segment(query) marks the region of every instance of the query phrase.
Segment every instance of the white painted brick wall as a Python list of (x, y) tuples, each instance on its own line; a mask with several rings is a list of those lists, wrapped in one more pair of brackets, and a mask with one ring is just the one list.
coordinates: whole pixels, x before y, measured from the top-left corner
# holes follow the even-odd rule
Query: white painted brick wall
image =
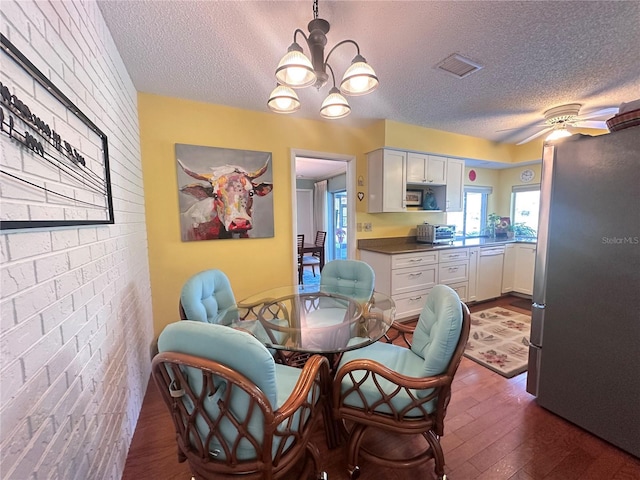
[[(153, 334), (136, 93), (95, 2), (2, 0), (0, 30), (108, 136), (116, 224), (112, 226), (26, 230), (0, 234), (0, 476), (3, 480), (82, 479), (120, 479), (150, 373), (149, 348)], [(57, 174), (24, 152), (6, 154), (1, 161), (10, 168), (21, 168), (34, 177), (51, 179)], [(60, 125), (66, 134), (87, 149), (97, 148), (78, 132), (78, 125)], [(13, 78), (21, 89), (21, 74), (2, 64), (4, 78)], [(0, 208), (19, 210), (28, 202), (6, 201)], [(5, 193), (21, 198), (26, 193), (11, 185)], [(53, 102), (49, 107), (54, 115), (60, 115), (60, 107)], [(32, 214), (47, 215), (30, 204)]]

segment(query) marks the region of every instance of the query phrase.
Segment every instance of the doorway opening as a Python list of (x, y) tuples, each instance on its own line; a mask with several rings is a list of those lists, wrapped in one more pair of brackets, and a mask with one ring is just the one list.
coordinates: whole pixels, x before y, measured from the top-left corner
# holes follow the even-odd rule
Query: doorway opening
[[(297, 265), (297, 234), (304, 234), (306, 244), (314, 242), (317, 231), (326, 231), (325, 252), (325, 260), (355, 258), (355, 230), (348, 225), (355, 225), (355, 179), (356, 173), (355, 157), (343, 155), (299, 150), (292, 150), (291, 158), (292, 164), (292, 188), (293, 192), (292, 205), (292, 237), (293, 255), (296, 260), (293, 265)], [(297, 268), (294, 273), (297, 284), (298, 273)]]

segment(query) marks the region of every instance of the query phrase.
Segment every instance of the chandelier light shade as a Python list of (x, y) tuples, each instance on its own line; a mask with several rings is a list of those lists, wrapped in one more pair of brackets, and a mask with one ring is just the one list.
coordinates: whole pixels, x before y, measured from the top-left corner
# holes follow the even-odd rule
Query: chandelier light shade
[(323, 102), (320, 111), (321, 117), (329, 119), (336, 119), (345, 117), (350, 113), (351, 109), (346, 99), (340, 92), (337, 87), (334, 86), (330, 91), (327, 97)]
[(300, 45), (294, 42), (289, 48), (287, 53), (281, 60), (276, 70), (276, 78), (279, 83), (288, 87), (295, 88), (304, 88), (313, 84), (316, 82), (316, 75), (310, 60), (304, 54)]
[[(318, 17), (318, 0), (314, 0), (313, 9), (314, 17), (307, 26), (309, 33), (308, 37), (301, 29), (295, 29), (293, 41), (286, 54), (281, 60), (275, 72), (278, 85), (272, 92), (268, 101), (268, 106), (272, 111), (280, 113), (292, 113), (300, 108), (300, 102), (293, 89), (303, 88), (313, 85), (319, 90), (327, 84), (329, 77), (327, 70), (331, 73), (333, 86), (321, 106), (320, 113), (323, 118), (335, 119), (347, 116), (352, 109), (343, 95), (358, 96), (368, 94), (377, 88), (379, 81), (373, 69), (361, 54), (358, 44), (352, 40), (344, 40), (336, 44), (325, 57), (324, 50), (327, 43), (326, 35), (330, 29), (329, 22)], [(351, 66), (345, 71), (339, 90), (336, 86), (334, 71), (328, 62), (331, 55), (337, 48), (345, 44), (352, 44), (356, 50)], [(310, 56), (306, 55), (296, 40), (298, 33), (305, 39)]]
[(377, 88), (379, 82), (375, 72), (362, 56), (358, 55), (354, 59), (351, 65), (344, 74), (340, 89), (343, 94), (355, 96), (368, 94)]
[(284, 85), (278, 85), (271, 93), (268, 102), (268, 107), (273, 111), (279, 113), (292, 113), (300, 109), (300, 102), (298, 97), (294, 90)]

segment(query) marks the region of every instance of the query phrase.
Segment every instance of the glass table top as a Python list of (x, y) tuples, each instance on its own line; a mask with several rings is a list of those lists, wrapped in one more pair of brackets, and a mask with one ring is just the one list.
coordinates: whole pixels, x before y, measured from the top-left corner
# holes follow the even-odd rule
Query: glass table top
[(385, 335), (395, 318), (395, 304), (391, 298), (379, 292), (373, 292), (352, 288), (339, 288), (297, 285), (274, 288), (258, 293), (238, 302), (238, 319), (229, 326), (249, 331), (269, 348), (299, 352), (330, 354), (356, 349), (375, 342)]

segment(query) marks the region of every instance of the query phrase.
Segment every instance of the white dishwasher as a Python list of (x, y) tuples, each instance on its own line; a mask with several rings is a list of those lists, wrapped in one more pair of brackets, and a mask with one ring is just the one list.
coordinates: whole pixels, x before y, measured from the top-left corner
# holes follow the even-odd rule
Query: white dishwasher
[(503, 244), (499, 246), (483, 247), (480, 248), (478, 273), (477, 280), (477, 301), (500, 297), (502, 288), (503, 265), (505, 248)]

